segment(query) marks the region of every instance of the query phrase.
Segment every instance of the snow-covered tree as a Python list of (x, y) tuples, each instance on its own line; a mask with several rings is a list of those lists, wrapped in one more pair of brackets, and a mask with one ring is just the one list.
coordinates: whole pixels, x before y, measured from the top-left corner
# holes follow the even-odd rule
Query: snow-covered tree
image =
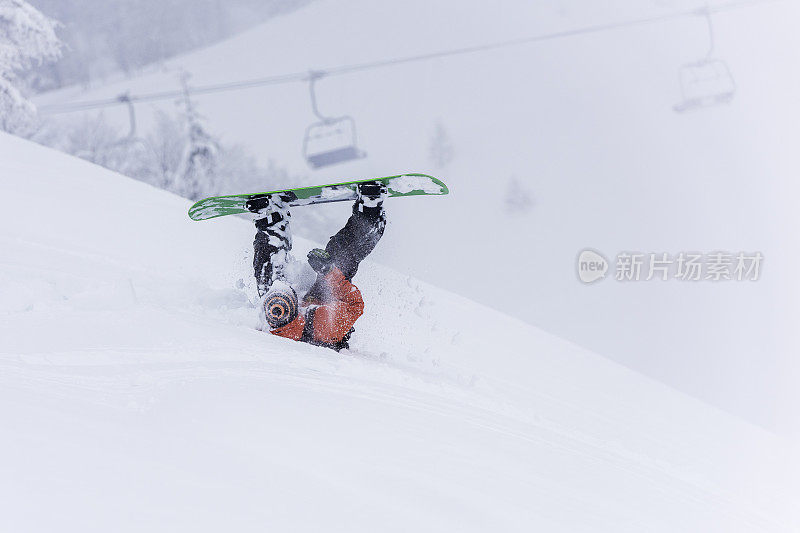
[(44, 62), (57, 59), (60, 54), (61, 44), (55, 33), (56, 22), (46, 17), (24, 0), (0, 0), (0, 129), (14, 133), (25, 133), (32, 124), (35, 114), (35, 108), (22, 94), (19, 77), (21, 73)]
[[(149, 149), (147, 160), (141, 171), (129, 175), (158, 187), (173, 191), (185, 197), (198, 198), (222, 194), (230, 194), (243, 191), (265, 190), (286, 175), (285, 171), (271, 163), (266, 169), (260, 167), (253, 156), (240, 145), (228, 145), (219, 143), (203, 130), (200, 135), (195, 131), (200, 140), (193, 145), (191, 139), (192, 128), (186, 124), (185, 115), (174, 117), (160, 111), (156, 117), (156, 126), (145, 139)], [(209, 150), (203, 151), (205, 144), (201, 141), (209, 139)], [(214, 155), (209, 160), (207, 155)]]
[(158, 111), (155, 126), (143, 137), (133, 136), (110, 123), (103, 114), (86, 114), (80, 119), (60, 120), (52, 117), (40, 123), (30, 139), (82, 158), (107, 168), (160, 188), (172, 191), (187, 198), (195, 199), (210, 196), (276, 188), (276, 183), (299, 183), (298, 178), (289, 178), (285, 170), (270, 162), (267, 168), (261, 167), (253, 156), (243, 146), (222, 144), (205, 130), (195, 105), (186, 94), (181, 112), (176, 115)]
[(507, 213), (518, 214), (524, 213), (530, 210), (534, 203), (533, 197), (528, 188), (523, 185), (518, 179), (512, 177), (508, 183), (505, 194), (504, 201)]
[(162, 111), (158, 111), (156, 115), (156, 122), (154, 128), (147, 137), (147, 143), (151, 150), (152, 157), (151, 166), (151, 172), (145, 176), (137, 176), (137, 178), (163, 189), (171, 190), (184, 153), (185, 138), (179, 121)]
[(429, 157), (432, 164), (437, 168), (441, 169), (451, 163), (454, 157), (454, 150), (446, 129), (440, 119), (435, 125), (434, 130), (429, 142)]
[(186, 198), (196, 200), (201, 198), (203, 192), (215, 188), (216, 175), (219, 144), (203, 127), (200, 116), (191, 98), (188, 86), (188, 75), (184, 74), (181, 78), (184, 92), (184, 115), (187, 131), (187, 140), (181, 165), (176, 174), (175, 191)]

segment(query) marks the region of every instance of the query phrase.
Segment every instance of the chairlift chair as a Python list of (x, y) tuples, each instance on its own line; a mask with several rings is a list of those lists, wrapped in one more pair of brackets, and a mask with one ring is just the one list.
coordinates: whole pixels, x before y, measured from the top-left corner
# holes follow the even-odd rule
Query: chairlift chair
[(315, 87), (316, 81), (327, 74), (322, 71), (310, 71), (308, 79), (312, 111), (320, 120), (310, 125), (306, 130), (303, 142), (303, 156), (311, 167), (315, 169), (343, 162), (366, 157), (366, 153), (360, 150), (357, 146), (356, 128), (354, 119), (348, 115), (337, 117), (327, 117), (320, 112), (317, 105)]
[(128, 109), (129, 117), (129, 131), (126, 139), (134, 139), (136, 136), (136, 121), (135, 110), (133, 102), (128, 91), (117, 96), (117, 101), (122, 104), (126, 104)]
[(133, 100), (128, 92), (117, 95), (116, 101), (127, 106), (129, 117), (129, 130), (126, 136), (112, 142), (105, 144), (106, 148), (128, 147), (129, 148), (136, 147), (140, 149), (150, 149), (147, 141), (137, 135), (137, 127), (135, 110)]
[(310, 125), (306, 130), (303, 145), (303, 156), (312, 168), (319, 168), (335, 164), (365, 157), (366, 153), (360, 150), (357, 145), (355, 122), (349, 115), (335, 118), (328, 118)]
[(679, 77), (682, 96), (682, 101), (674, 107), (674, 111), (681, 112), (688, 111), (730, 102), (735, 94), (736, 90), (736, 84), (728, 66), (723, 60), (707, 58), (696, 62), (684, 65), (680, 70)]

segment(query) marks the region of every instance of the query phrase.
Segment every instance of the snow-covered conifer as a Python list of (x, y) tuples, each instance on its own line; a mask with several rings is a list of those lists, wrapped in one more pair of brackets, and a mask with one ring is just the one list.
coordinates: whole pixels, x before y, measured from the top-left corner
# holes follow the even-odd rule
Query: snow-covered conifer
[(19, 74), (43, 62), (57, 59), (60, 54), (61, 43), (55, 33), (56, 22), (46, 17), (24, 0), (0, 0), (0, 129), (14, 133), (24, 133), (31, 126), (35, 111), (34, 106), (24, 97), (20, 87)]
[(452, 162), (454, 155), (454, 150), (450, 138), (444, 125), (441, 120), (436, 122), (434, 130), (429, 142), (429, 157), (431, 162), (435, 167), (440, 169), (445, 167)]
[(197, 200), (201, 198), (204, 192), (215, 189), (217, 159), (219, 148), (219, 144), (203, 127), (200, 116), (190, 96), (188, 85), (188, 75), (183, 75), (182, 79), (184, 94), (184, 114), (187, 130), (187, 140), (181, 166), (176, 174), (176, 192), (189, 199)]
[(504, 199), (505, 206), (508, 213), (517, 214), (524, 213), (530, 210), (534, 203), (533, 197), (528, 188), (521, 183), (518, 179), (514, 178), (509, 180)]

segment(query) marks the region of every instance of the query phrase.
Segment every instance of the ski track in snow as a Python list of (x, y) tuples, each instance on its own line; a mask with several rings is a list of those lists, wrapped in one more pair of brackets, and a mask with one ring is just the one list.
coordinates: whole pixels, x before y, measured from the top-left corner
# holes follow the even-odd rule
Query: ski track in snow
[[(409, 378), (406, 371), (391, 369), (403, 382), (403, 386), (388, 387), (364, 377), (351, 376), (340, 363), (323, 360), (318, 367), (296, 366), (288, 369), (285, 360), (278, 364), (261, 357), (256, 361), (211, 361), (200, 363), (160, 363), (135, 362), (120, 364), (120, 360), (145, 360), (146, 354), (104, 352), (92, 363), (86, 363), (87, 354), (54, 353), (41, 357), (20, 357), (21, 362), (2, 362), (3, 389), (26, 388), (65, 400), (88, 401), (107, 408), (143, 411), (156, 408), (161, 391), (196, 381), (255, 381), (261, 387), (276, 381), (296, 387), (330, 392), (372, 402), (381, 402), (440, 416), (455, 416), (479, 428), (579, 457), (583, 461), (606, 465), (634, 476), (651, 485), (661, 485), (665, 478), (671, 480), (670, 492), (664, 496), (675, 504), (695, 504), (733, 514), (742, 523), (754, 528), (764, 528), (775, 524), (749, 509), (740, 509), (729, 498), (716, 494), (716, 490), (666, 464), (616, 448), (610, 443), (599, 442), (587, 436), (564, 431), (557, 425), (542, 419), (534, 421), (516, 418), (490, 398), (476, 396), (462, 385), (445, 384), (441, 381)], [(381, 362), (379, 374), (385, 379), (386, 364)], [(63, 365), (72, 358), (76, 363)]]

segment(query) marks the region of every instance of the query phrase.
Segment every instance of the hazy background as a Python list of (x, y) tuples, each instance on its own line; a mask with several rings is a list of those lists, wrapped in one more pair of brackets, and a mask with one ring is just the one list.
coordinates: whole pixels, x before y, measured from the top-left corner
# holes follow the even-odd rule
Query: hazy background
[[(711, 39), (705, 17), (688, 13), (704, 4), (690, 1), (533, 2), (390, 2), (317, 0), (312, 2), (184, 1), (63, 2), (32, 0), (31, 4), (62, 24), (56, 31), (66, 45), (61, 59), (24, 75), (43, 122), (25, 135), (188, 197), (255, 191), (413, 171), (437, 174), (451, 186), (452, 196), (439, 202), (391, 201), (387, 236), (375, 253), (376, 260), (532, 323), (760, 425), (785, 434), (797, 433), (798, 309), (797, 195), (800, 81), (797, 2), (713, 3), (714, 57), (726, 61), (737, 87), (732, 102), (679, 115), (672, 107), (681, 101), (680, 67), (706, 57)], [(759, 251), (765, 255), (762, 279), (756, 282), (618, 282), (610, 279), (585, 287), (575, 276), (575, 258), (587, 246), (613, 258), (618, 252)], [(300, 80), (201, 93), (192, 88), (390, 60), (589, 28), (597, 29), (530, 42), (331, 75), (317, 82), (322, 113), (353, 116), (367, 158), (317, 170), (309, 169), (300, 152), (305, 128), (313, 121), (306, 83)], [(203, 125), (203, 146), (211, 146), (220, 163), (188, 189), (175, 186), (186, 123)], [(321, 241), (345, 219), (347, 206), (297, 209), (295, 231)], [(136, 130), (130, 132), (129, 109), (111, 101), (122, 94), (149, 96), (135, 103)], [(647, 24), (619, 24), (649, 19)]]
[(43, 0), (31, 3), (45, 14), (61, 23), (58, 33), (68, 50), (59, 61), (42, 65), (34, 75), (36, 91), (46, 90), (76, 84), (89, 84), (119, 73), (131, 75), (142, 68), (180, 53), (215, 42), (262, 22), (275, 15), (296, 9), (309, 0), (197, 0), (190, 2), (150, 0), (77, 0), (66, 2), (59, 0)]

